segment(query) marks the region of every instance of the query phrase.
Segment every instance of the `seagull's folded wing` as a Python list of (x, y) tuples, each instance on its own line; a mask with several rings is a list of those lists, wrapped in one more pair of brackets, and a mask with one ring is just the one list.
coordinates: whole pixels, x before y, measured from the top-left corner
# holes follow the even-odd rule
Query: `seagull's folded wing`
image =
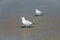
[(32, 22), (27, 20), (26, 21), (27, 24), (32, 24)]

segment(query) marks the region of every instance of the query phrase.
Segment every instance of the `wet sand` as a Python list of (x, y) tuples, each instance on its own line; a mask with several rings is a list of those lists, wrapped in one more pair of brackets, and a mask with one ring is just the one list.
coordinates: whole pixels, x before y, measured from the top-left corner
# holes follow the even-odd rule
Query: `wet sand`
[[(5, 1), (5, 4), (2, 3), (0, 7), (0, 40), (60, 40), (60, 10), (59, 1), (53, 0), (54, 1), (50, 0), (52, 1), (45, 0), (45, 1), (42, 0), (38, 1), (40, 0), (34, 1), (30, 0), (32, 1), (26, 1), (28, 0), (24, 1), (20, 1), (22, 0), (18, 1), (14, 2), (16, 1), (12, 2), (9, 2), (7, 5)], [(32, 27), (27, 29), (27, 30), (24, 28), (19, 28), (24, 25), (20, 22), (20, 23), (16, 21), (21, 18), (23, 16), (27, 17), (25, 18), (30, 20), (34, 23), (31, 25)], [(34, 10), (35, 8), (42, 9), (44, 11), (44, 15), (42, 16), (37, 16), (39, 17), (34, 16)], [(19, 19), (16, 19), (17, 18)]]
[[(34, 23), (32, 26), (32, 28), (28, 28), (27, 30), (23, 28), (19, 28), (23, 25), (21, 22), (19, 23), (16, 22), (16, 17), (10, 16), (12, 17), (6, 17), (8, 16), (2, 17), (1, 15), (0, 28), (0, 36), (1, 40), (59, 40), (60, 38), (60, 34), (59, 36), (60, 32), (60, 21), (59, 23), (60, 19), (59, 18), (49, 17), (45, 19), (44, 18), (46, 17), (29, 17), (33, 19), (31, 19)], [(29, 18), (28, 17), (28, 19), (29, 19)], [(57, 22), (57, 20), (58, 20), (58, 21)]]

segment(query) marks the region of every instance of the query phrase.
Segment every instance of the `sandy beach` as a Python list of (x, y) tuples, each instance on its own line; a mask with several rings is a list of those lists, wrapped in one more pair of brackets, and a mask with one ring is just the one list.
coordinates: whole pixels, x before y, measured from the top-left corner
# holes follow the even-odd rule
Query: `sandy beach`
[[(36, 1), (32, 0), (17, 0), (13, 1), (15, 0), (11, 1), (6, 1), (2, 0), (0, 6), (0, 40), (60, 40), (60, 4), (59, 6), (60, 1), (56, 0), (34, 0)], [(20, 27), (24, 25), (20, 22), (17, 22), (17, 20), (21, 18), (22, 16), (26, 17), (26, 19), (30, 20), (35, 24), (30, 25), (33, 27), (27, 29), (27, 30), (24, 28), (22, 28)], [(38, 17), (34, 16), (34, 12), (35, 8), (37, 8), (43, 10), (44, 14), (43, 16), (36, 16)], [(16, 19), (17, 17), (18, 19)]]

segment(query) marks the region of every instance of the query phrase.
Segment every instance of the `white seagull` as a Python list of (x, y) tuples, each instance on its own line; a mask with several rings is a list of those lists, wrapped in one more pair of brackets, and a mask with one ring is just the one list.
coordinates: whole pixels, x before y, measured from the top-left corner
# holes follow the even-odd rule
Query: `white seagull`
[(35, 15), (42, 15), (43, 12), (37, 9), (35, 9)]
[(21, 17), (22, 21), (22, 22), (26, 27), (27, 29), (27, 26), (31, 25), (33, 23), (30, 21), (25, 19), (25, 17)]

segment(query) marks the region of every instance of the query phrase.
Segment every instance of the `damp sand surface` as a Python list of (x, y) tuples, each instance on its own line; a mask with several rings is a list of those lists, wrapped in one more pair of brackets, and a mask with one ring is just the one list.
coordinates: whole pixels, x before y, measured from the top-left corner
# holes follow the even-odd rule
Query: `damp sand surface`
[[(60, 40), (60, 7), (59, 3), (60, 3), (58, 0), (52, 0), (50, 1), (46, 0), (45, 1), (43, 0), (38, 1), (40, 0), (34, 0), (36, 1), (30, 0), (31, 1), (27, 0), (23, 1), (25, 0), (19, 0), (15, 1), (17, 0), (13, 1), (4, 1), (4, 0), (0, 2), (0, 40)], [(20, 22), (22, 21), (18, 22), (16, 21), (22, 17), (22, 16), (26, 17), (26, 19), (31, 20), (33, 23), (30, 28), (29, 26), (26, 30), (25, 28), (22, 28), (20, 27), (25, 26)], [(34, 16), (34, 12), (35, 8), (42, 9), (44, 13), (44, 15), (42, 16)]]

